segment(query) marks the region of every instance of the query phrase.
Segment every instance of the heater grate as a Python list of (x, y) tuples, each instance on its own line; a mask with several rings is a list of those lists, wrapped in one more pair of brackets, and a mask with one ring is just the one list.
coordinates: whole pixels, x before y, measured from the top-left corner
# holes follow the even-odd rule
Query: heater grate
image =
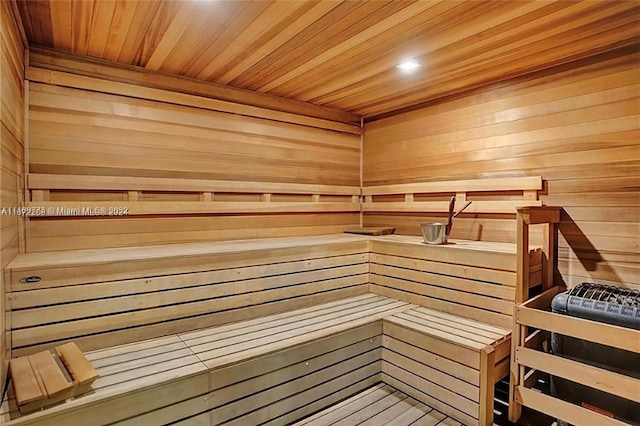
[(612, 286), (592, 283), (582, 283), (568, 292), (568, 296), (580, 297), (580, 298), (618, 304), (628, 306), (636, 307), (640, 306), (640, 291)]
[(564, 314), (640, 330), (640, 292), (636, 290), (593, 283), (582, 283), (569, 291), (556, 296), (552, 303), (553, 311)]

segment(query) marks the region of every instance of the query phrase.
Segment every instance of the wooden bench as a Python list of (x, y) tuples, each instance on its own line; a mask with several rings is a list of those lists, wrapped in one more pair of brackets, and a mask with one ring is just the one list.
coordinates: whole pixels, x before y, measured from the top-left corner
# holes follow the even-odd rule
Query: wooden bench
[[(453, 235), (470, 237), (474, 240), (452, 240), (450, 244), (439, 246), (423, 245), (421, 237), (392, 235), (371, 240), (369, 291), (424, 307), (385, 319), (385, 348), (383, 352), (383, 380), (419, 400), (466, 424), (492, 424), (494, 384), (509, 373), (514, 306), (526, 300), (532, 287), (546, 288), (552, 284), (559, 208), (543, 207), (537, 192), (543, 188), (541, 176), (520, 178), (430, 182), (364, 187), (363, 222), (366, 226), (395, 225), (400, 233), (419, 234), (419, 222), (445, 221), (449, 198), (455, 195), (458, 206), (472, 200), (470, 207), (454, 222)], [(530, 225), (536, 225), (534, 239), (541, 247), (530, 247)], [(494, 241), (474, 241), (482, 238)]]
[(419, 307), (395, 314), (385, 319), (383, 328), (382, 381), (452, 417), (467, 425), (479, 424), (486, 425), (493, 424), (494, 384), (509, 373), (510, 330), (430, 309)]
[[(319, 304), (363, 295), (369, 291), (392, 303), (402, 303), (412, 321), (398, 315), (369, 313), (357, 321), (376, 322), (385, 335), (378, 347), (375, 380), (391, 380), (401, 391), (435, 407), (466, 424), (491, 422), (492, 384), (506, 372), (513, 304), (528, 295), (529, 288), (547, 281), (553, 266), (553, 234), (558, 208), (527, 207), (511, 219), (518, 235), (518, 244), (477, 241), (457, 241), (445, 246), (426, 246), (419, 237), (401, 236), (372, 237), (339, 235), (176, 245), (24, 254), (17, 257), (5, 271), (5, 281), (10, 287), (8, 308), (12, 355), (26, 354), (68, 340), (76, 340), (84, 350), (99, 349), (174, 333), (198, 359), (196, 376), (241, 365), (270, 355), (279, 360), (288, 349), (338, 335), (345, 330), (329, 326), (326, 335), (284, 341), (282, 346), (270, 346), (286, 328), (252, 347), (246, 347), (217, 364), (206, 345), (216, 345), (215, 335), (202, 336), (192, 330), (216, 326), (215, 334), (230, 326), (228, 333), (239, 334), (236, 329), (261, 324), (268, 315), (281, 315), (286, 323), (296, 309), (307, 308), (310, 315)], [(178, 408), (175, 419), (208, 424), (214, 412), (239, 414), (248, 406), (241, 401), (266, 401), (254, 419), (272, 411), (287, 415), (281, 410), (294, 405), (270, 399), (250, 399), (258, 387), (237, 385), (237, 408), (202, 406), (199, 399), (210, 401), (210, 391), (182, 396), (168, 391), (171, 383), (184, 377), (159, 377), (158, 383), (141, 378), (141, 387), (114, 388), (81, 398), (85, 415), (103, 403), (89, 404), (91, 398), (117, 398), (135, 391), (144, 399), (148, 388), (170, 396), (151, 408), (141, 403), (117, 421), (149, 415), (150, 423)], [(461, 378), (449, 370), (446, 387), (433, 387), (427, 375), (414, 374), (439, 368), (428, 363), (435, 357), (466, 368)], [(529, 247), (528, 224), (549, 223), (541, 249)], [(416, 343), (431, 339), (465, 354), (462, 358)], [(74, 412), (74, 401), (31, 417), (36, 418)], [(449, 315), (460, 326), (434, 332), (438, 316)], [(286, 418), (292, 421), (332, 403), (327, 399)], [(302, 407), (305, 393), (294, 386), (289, 399)], [(133, 371), (147, 369), (144, 358)], [(468, 344), (469, 333), (481, 339)], [(348, 329), (362, 326), (351, 322)], [(26, 416), (16, 422), (29, 422)], [(249, 344), (238, 337), (240, 345)], [(236, 386), (230, 382), (224, 388)]]
[(312, 307), (241, 322), (105, 349), (87, 354), (101, 376), (94, 384), (92, 392), (43, 411), (20, 417), (12, 398), (2, 406), (4, 425), (57, 425), (82, 424), (90, 418), (92, 424), (99, 425), (115, 423), (123, 425), (156, 424), (174, 422), (189, 424), (213, 424), (246, 425), (272, 421), (276, 424), (289, 424), (380, 382), (381, 361), (382, 318), (410, 308), (411, 304), (373, 295), (362, 295)]
[[(430, 246), (422, 244), (419, 237), (401, 236), (384, 236), (371, 241), (370, 291), (423, 307), (385, 319), (385, 349), (383, 353), (383, 380), (417, 399), (466, 424), (492, 424), (494, 384), (508, 374), (512, 315), (516, 293), (516, 244), (465, 241), (453, 240), (453, 244), (445, 246)], [(528, 251), (531, 281), (532, 285), (541, 284), (542, 251), (539, 247)]]

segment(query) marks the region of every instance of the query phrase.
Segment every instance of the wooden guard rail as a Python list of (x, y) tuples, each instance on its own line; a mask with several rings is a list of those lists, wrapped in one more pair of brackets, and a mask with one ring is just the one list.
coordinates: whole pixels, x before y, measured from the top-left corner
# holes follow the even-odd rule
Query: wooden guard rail
[[(43, 214), (37, 213), (33, 216), (79, 216), (85, 207), (98, 208), (115, 208), (126, 209), (126, 215), (258, 213), (349, 212), (360, 212), (360, 187), (344, 186), (264, 182), (246, 182), (207, 180), (134, 177), (31, 174), (28, 177), (28, 188), (32, 197), (25, 207), (35, 208), (40, 207), (44, 208)], [(121, 201), (103, 201), (91, 196), (90, 201), (65, 200), (64, 193), (81, 192), (98, 194), (102, 192), (121, 192)], [(193, 193), (199, 201), (161, 200), (151, 201), (146, 196), (158, 193), (173, 194)], [(233, 200), (218, 196), (222, 194), (256, 194), (256, 201), (243, 199)], [(293, 201), (284, 197), (282, 201), (277, 198), (282, 195), (307, 196)], [(55, 192), (56, 201), (51, 200)]]
[[(512, 380), (514, 403), (510, 418), (514, 422), (518, 420), (523, 405), (576, 425), (589, 424), (606, 426), (627, 424), (623, 422), (532, 389), (541, 376), (554, 375), (640, 404), (640, 380), (562, 357), (554, 355), (543, 349), (552, 332), (640, 354), (640, 331), (550, 312), (550, 308), (553, 297), (566, 289), (557, 286), (516, 307), (514, 337), (512, 341), (516, 344), (512, 351)], [(528, 335), (529, 327), (536, 330)]]
[[(448, 205), (448, 200), (433, 200), (434, 196), (443, 196), (455, 193), (457, 205), (461, 206), (470, 199), (474, 201), (464, 213), (502, 213), (515, 214), (516, 208), (531, 206), (542, 206), (542, 201), (538, 200), (538, 191), (542, 189), (542, 179), (539, 175), (530, 177), (484, 179), (415, 183), (363, 187), (362, 194), (365, 198), (362, 208), (364, 212), (430, 212), (447, 211)], [(401, 201), (397, 201), (397, 196), (404, 197)]]

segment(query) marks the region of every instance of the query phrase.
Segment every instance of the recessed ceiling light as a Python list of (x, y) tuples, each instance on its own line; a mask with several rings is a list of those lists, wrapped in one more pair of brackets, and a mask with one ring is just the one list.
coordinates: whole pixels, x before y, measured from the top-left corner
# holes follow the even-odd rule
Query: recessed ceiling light
[(420, 67), (421, 65), (416, 61), (412, 59), (411, 60), (407, 60), (402, 62), (395, 67), (405, 73), (409, 73), (414, 71)]

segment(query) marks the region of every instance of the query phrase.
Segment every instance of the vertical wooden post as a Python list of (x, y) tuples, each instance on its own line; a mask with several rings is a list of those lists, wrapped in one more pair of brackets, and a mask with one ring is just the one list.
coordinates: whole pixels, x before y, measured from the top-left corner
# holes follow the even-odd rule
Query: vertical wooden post
[(139, 201), (140, 196), (140, 192), (138, 191), (127, 191), (125, 201)]
[(212, 192), (203, 192), (201, 193), (200, 194), (200, 201), (204, 202), (208, 202), (212, 201)]
[(318, 194), (312, 194), (311, 197), (311, 202), (315, 203), (319, 203), (320, 201), (320, 195)]
[(272, 194), (270, 193), (263, 193), (261, 196), (261, 201), (266, 202), (271, 202), (272, 200)]
[(483, 426), (489, 426), (493, 425), (494, 391), (494, 380), (495, 352), (493, 346), (487, 346), (480, 351), (480, 387), (479, 410), (479, 424)]
[(554, 279), (556, 251), (557, 241), (556, 223), (548, 223), (543, 226), (545, 227), (543, 237), (543, 259), (542, 261), (543, 275), (542, 279), (543, 285), (542, 291), (546, 291), (553, 286)]
[(517, 263), (516, 268), (516, 292), (513, 316), (513, 320), (511, 342), (510, 367), (509, 417), (510, 421), (515, 423), (521, 416), (521, 405), (516, 402), (515, 395), (518, 386), (523, 379), (524, 373), (523, 369), (516, 362), (515, 356), (517, 346), (523, 344), (526, 335), (517, 323), (516, 312), (516, 306), (527, 300), (529, 291), (529, 226), (522, 213), (518, 212), (516, 217), (517, 227), (516, 259)]

